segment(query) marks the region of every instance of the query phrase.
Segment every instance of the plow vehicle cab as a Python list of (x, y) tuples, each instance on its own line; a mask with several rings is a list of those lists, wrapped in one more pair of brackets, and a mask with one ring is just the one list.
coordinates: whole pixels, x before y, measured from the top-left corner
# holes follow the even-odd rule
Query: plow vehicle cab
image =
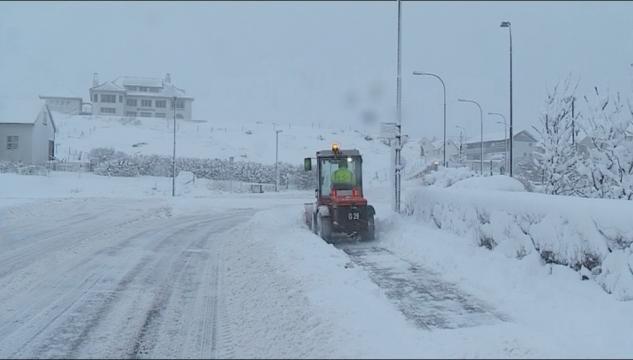
[[(374, 240), (374, 209), (363, 196), (362, 177), (362, 158), (359, 151), (355, 149), (349, 150), (341, 150), (338, 145), (334, 144), (331, 150), (324, 150), (316, 152), (316, 173), (318, 186), (315, 192), (315, 202), (305, 204), (305, 222), (315, 234), (319, 234), (327, 243), (331, 241), (335, 233), (342, 233), (352, 237), (359, 236), (362, 241)], [(304, 158), (304, 168), (307, 172), (312, 170), (312, 158)]]

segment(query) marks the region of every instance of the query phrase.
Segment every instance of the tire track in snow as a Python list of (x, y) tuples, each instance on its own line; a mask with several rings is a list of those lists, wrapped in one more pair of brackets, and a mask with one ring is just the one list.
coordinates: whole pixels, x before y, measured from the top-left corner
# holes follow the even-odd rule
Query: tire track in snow
[(371, 280), (384, 290), (388, 298), (392, 300), (401, 312), (418, 327), (426, 329), (449, 329), (485, 325), (503, 321), (509, 321), (508, 317), (497, 312), (482, 301), (463, 291), (456, 285), (446, 281), (438, 274), (419, 264), (415, 264), (396, 255), (387, 249), (369, 244), (340, 243), (335, 246), (345, 252), (356, 265), (360, 266), (368, 272)]
[[(75, 292), (72, 292), (58, 300), (63, 303), (68, 302), (73, 306), (73, 316), (65, 316), (70, 307), (61, 312), (55, 313), (57, 306), (44, 311), (54, 320), (48, 323), (46, 327), (37, 332), (37, 336), (41, 334), (55, 321), (60, 322), (66, 317), (65, 321), (55, 327), (59, 330), (47, 339), (43, 339), (33, 353), (36, 357), (57, 349), (60, 354), (68, 354), (69, 352), (65, 350), (66, 346), (61, 349), (56, 345), (68, 343), (63, 338), (73, 338), (71, 347), (78, 348), (83, 342), (87, 334), (99, 323), (100, 319), (109, 313), (109, 308), (121, 294), (125, 293), (128, 287), (152, 259), (151, 255), (142, 259), (129, 271), (121, 279), (114, 290), (108, 288), (106, 284), (102, 284), (101, 291), (94, 292), (92, 298), (84, 299), (85, 292), (78, 296)], [(198, 220), (184, 221), (186, 226), (168, 234), (159, 241), (158, 245), (184, 232), (190, 231), (190, 226), (202, 223)], [(88, 264), (96, 257), (89, 256), (82, 263), (70, 269), (71, 274), (82, 271), (82, 264)], [(46, 303), (51, 298), (42, 297), (40, 302), (36, 302), (31, 308), (37, 311), (37, 305), (46, 307)], [(38, 322), (28, 321), (29, 313), (23, 314), (28, 319), (24, 320), (29, 327), (38, 326)], [(61, 277), (55, 289), (69, 279)], [(128, 243), (134, 238), (139, 238), (138, 234), (124, 240), (123, 243)], [(158, 233), (164, 232), (166, 228), (159, 228), (149, 232)], [(126, 250), (125, 245), (117, 248), (117, 253)], [(76, 334), (82, 324), (85, 328), (80, 334)], [(147, 235), (148, 231), (142, 231), (140, 237)], [(35, 335), (29, 341), (27, 345), (34, 341)], [(86, 300), (78, 303), (79, 299)], [(86, 325), (86, 318), (90, 319)], [(72, 298), (78, 299), (73, 302)], [(18, 331), (19, 334), (25, 331)], [(151, 240), (151, 236), (146, 237)], [(20, 336), (24, 338), (25, 334)]]

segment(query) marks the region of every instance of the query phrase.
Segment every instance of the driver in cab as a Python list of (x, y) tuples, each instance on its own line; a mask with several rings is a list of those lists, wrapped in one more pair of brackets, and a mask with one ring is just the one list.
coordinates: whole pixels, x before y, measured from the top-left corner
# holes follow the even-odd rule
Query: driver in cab
[(354, 184), (354, 180), (353, 173), (349, 170), (348, 165), (348, 161), (345, 159), (339, 161), (339, 166), (337, 170), (332, 174), (332, 185), (346, 185), (351, 186)]

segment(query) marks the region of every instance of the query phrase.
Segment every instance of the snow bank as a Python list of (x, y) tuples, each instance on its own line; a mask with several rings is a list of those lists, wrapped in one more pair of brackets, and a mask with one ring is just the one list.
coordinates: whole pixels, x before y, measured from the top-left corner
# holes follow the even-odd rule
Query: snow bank
[(614, 293), (619, 300), (633, 300), (633, 258), (631, 247), (633, 243), (633, 223), (629, 217), (633, 212), (633, 202), (616, 200), (590, 199), (520, 192), (519, 185), (498, 177), (465, 180), (462, 184), (446, 188), (432, 187), (416, 188), (408, 193), (405, 203), (405, 211), (421, 220), (433, 223), (439, 228), (470, 239), (476, 244), (502, 252), (507, 256), (521, 259), (535, 250), (545, 263), (566, 265), (580, 272), (583, 279), (593, 278), (609, 293)]
[(472, 177), (455, 182), (451, 187), (461, 189), (491, 190), (508, 191), (525, 191), (525, 188), (521, 182), (508, 176), (500, 175), (493, 175), (495, 176), (483, 177)]
[(423, 175), (421, 181), (423, 185), (429, 186), (448, 187), (461, 180), (469, 178), (476, 176), (476, 173), (468, 168), (464, 167), (460, 168), (440, 168), (436, 171), (432, 171)]

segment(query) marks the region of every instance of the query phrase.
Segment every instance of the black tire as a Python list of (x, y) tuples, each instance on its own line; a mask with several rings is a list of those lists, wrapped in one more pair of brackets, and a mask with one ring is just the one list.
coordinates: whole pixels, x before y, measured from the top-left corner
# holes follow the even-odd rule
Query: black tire
[(374, 216), (370, 215), (367, 220), (367, 227), (365, 230), (361, 232), (361, 241), (373, 241), (375, 238), (375, 227)]
[(317, 227), (318, 235), (324, 240), (329, 243), (331, 239), (332, 231), (332, 224), (329, 217), (327, 217), (317, 216)]

